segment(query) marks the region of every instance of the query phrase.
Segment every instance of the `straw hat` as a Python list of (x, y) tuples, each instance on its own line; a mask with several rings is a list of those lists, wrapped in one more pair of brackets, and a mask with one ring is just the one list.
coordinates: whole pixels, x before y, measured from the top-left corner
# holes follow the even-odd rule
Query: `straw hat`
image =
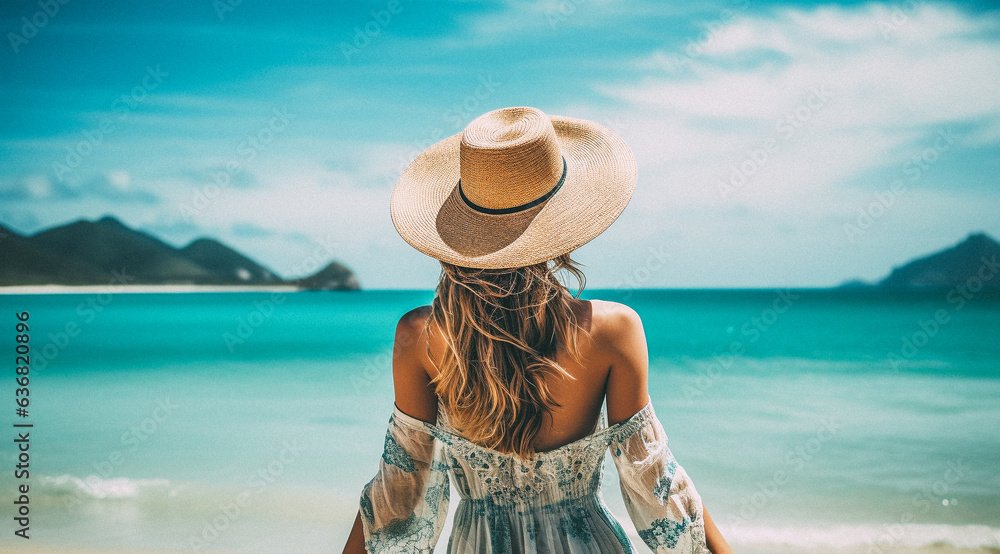
[(544, 262), (574, 250), (599, 235), (619, 216), (628, 203), (636, 183), (636, 168), (632, 152), (622, 139), (610, 130), (591, 121), (548, 115), (533, 107), (512, 107), (489, 112), (473, 120), (463, 132), (440, 141), (421, 153), (407, 168), (396, 183), (391, 200), (391, 216), (399, 235), (416, 249), (436, 259), (464, 267), (485, 268), (514, 268)]

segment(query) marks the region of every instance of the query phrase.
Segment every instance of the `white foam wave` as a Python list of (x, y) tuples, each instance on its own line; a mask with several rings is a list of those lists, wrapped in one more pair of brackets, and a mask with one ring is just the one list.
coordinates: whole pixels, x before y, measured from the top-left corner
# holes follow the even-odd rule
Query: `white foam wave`
[(70, 475), (61, 475), (57, 476), (41, 476), (40, 483), (44, 486), (49, 488), (51, 492), (67, 494), (95, 499), (134, 499), (150, 492), (157, 492), (166, 496), (174, 496), (178, 493), (171, 485), (170, 481), (165, 479), (131, 479), (123, 477), (111, 478), (106, 479), (93, 475), (83, 478)]

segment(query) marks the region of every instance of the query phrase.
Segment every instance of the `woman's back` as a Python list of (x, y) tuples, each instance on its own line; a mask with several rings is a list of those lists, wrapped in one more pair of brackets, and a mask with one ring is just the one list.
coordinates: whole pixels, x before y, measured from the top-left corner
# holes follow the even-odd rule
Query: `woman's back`
[[(607, 396), (608, 423), (613, 424), (626, 419), (643, 408), (648, 400), (646, 377), (648, 361), (644, 334), (638, 315), (630, 308), (621, 304), (598, 300), (592, 301), (573, 299), (572, 305), (579, 327), (577, 338), (580, 355), (579, 363), (562, 348), (557, 351), (556, 360), (571, 378), (554, 374), (547, 382), (551, 396), (559, 406), (550, 413), (533, 441), (534, 449), (539, 452), (550, 450), (580, 439), (594, 430)], [(408, 313), (401, 322), (402, 329), (397, 334), (397, 346), (394, 350), (394, 363), (401, 371), (414, 370), (417, 364), (430, 381), (437, 377), (435, 360), (441, 360), (447, 347), (444, 333), (430, 321), (430, 306), (423, 306)], [(397, 398), (397, 404), (403, 412), (430, 423), (436, 420), (437, 400), (426, 387), (418, 385)], [(403, 375), (405, 382), (422, 383), (422, 378)]]
[[(564, 360), (566, 372), (545, 383), (559, 407), (547, 418), (533, 441), (534, 452), (528, 457), (474, 443), (449, 423), (452, 416), (433, 392), (434, 358), (447, 350), (446, 336), (434, 326), (429, 308), (418, 308), (403, 316), (397, 329), (394, 369), (397, 405), (390, 420), (379, 474), (367, 486), (360, 501), (368, 551), (429, 552), (439, 537), (449, 507), (449, 478), (460, 496), (449, 541), (448, 552), (632, 553), (632, 546), (622, 527), (607, 509), (601, 495), (605, 457), (609, 449), (619, 474), (622, 493), (641, 539), (658, 551), (704, 553), (705, 533), (701, 500), (689, 478), (666, 447), (666, 437), (645, 391), (646, 357), (641, 325), (634, 311), (615, 303), (575, 301), (573, 309), (580, 326), (579, 358)], [(643, 405), (607, 427), (599, 417), (606, 391), (618, 410), (628, 412), (641, 397)]]

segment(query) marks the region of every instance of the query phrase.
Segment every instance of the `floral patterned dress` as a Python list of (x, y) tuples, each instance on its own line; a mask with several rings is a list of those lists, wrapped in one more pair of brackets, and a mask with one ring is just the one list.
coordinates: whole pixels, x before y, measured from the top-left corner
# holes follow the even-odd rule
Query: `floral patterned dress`
[(602, 415), (597, 429), (590, 435), (559, 448), (524, 459), (479, 446), (457, 434), (440, 407), (437, 426), (418, 420), (396, 409), (390, 419), (378, 475), (363, 490), (360, 505), (366, 547), (369, 553), (433, 553), (447, 515), (450, 492), (449, 473), (460, 496), (448, 546), (448, 553), (633, 553), (633, 547), (621, 526), (606, 507), (600, 492), (606, 451), (610, 449), (620, 477), (621, 491), (629, 514), (642, 540), (656, 553), (706, 553), (702, 501), (692, 482), (667, 447), (667, 438), (650, 402), (630, 418), (608, 428)]

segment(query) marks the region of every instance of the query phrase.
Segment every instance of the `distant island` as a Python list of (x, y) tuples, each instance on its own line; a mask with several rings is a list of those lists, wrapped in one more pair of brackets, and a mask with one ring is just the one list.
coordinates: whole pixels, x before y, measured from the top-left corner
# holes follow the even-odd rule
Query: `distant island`
[(1000, 243), (984, 233), (974, 233), (955, 246), (923, 257), (894, 268), (889, 275), (875, 283), (869, 283), (859, 280), (846, 281), (840, 288), (874, 288), (890, 290), (919, 290), (974, 286), (986, 289), (1000, 289)]
[(213, 239), (201, 238), (178, 249), (148, 234), (131, 229), (113, 217), (107, 216), (96, 221), (80, 220), (26, 237), (0, 225), (0, 286), (51, 285), (82, 286), (105, 285), (205, 285), (238, 287), (289, 286), (304, 290), (360, 290), (359, 282), (351, 270), (335, 260), (313, 275), (298, 279), (287, 280), (243, 254)]
[[(151, 235), (131, 229), (113, 217), (107, 216), (96, 221), (80, 220), (24, 237), (0, 224), (0, 287), (51, 285), (75, 286), (143, 285), (212, 286), (228, 288), (283, 287), (298, 290), (360, 290), (359, 280), (348, 267), (335, 260), (312, 275), (289, 280), (241, 253), (213, 239), (200, 238), (181, 248), (174, 247)], [(983, 289), (1000, 290), (1000, 243), (985, 233), (973, 233), (957, 245), (895, 267), (888, 276), (876, 282), (852, 279), (836, 288), (847, 289), (920, 290), (950, 288), (970, 285), (975, 280)]]

